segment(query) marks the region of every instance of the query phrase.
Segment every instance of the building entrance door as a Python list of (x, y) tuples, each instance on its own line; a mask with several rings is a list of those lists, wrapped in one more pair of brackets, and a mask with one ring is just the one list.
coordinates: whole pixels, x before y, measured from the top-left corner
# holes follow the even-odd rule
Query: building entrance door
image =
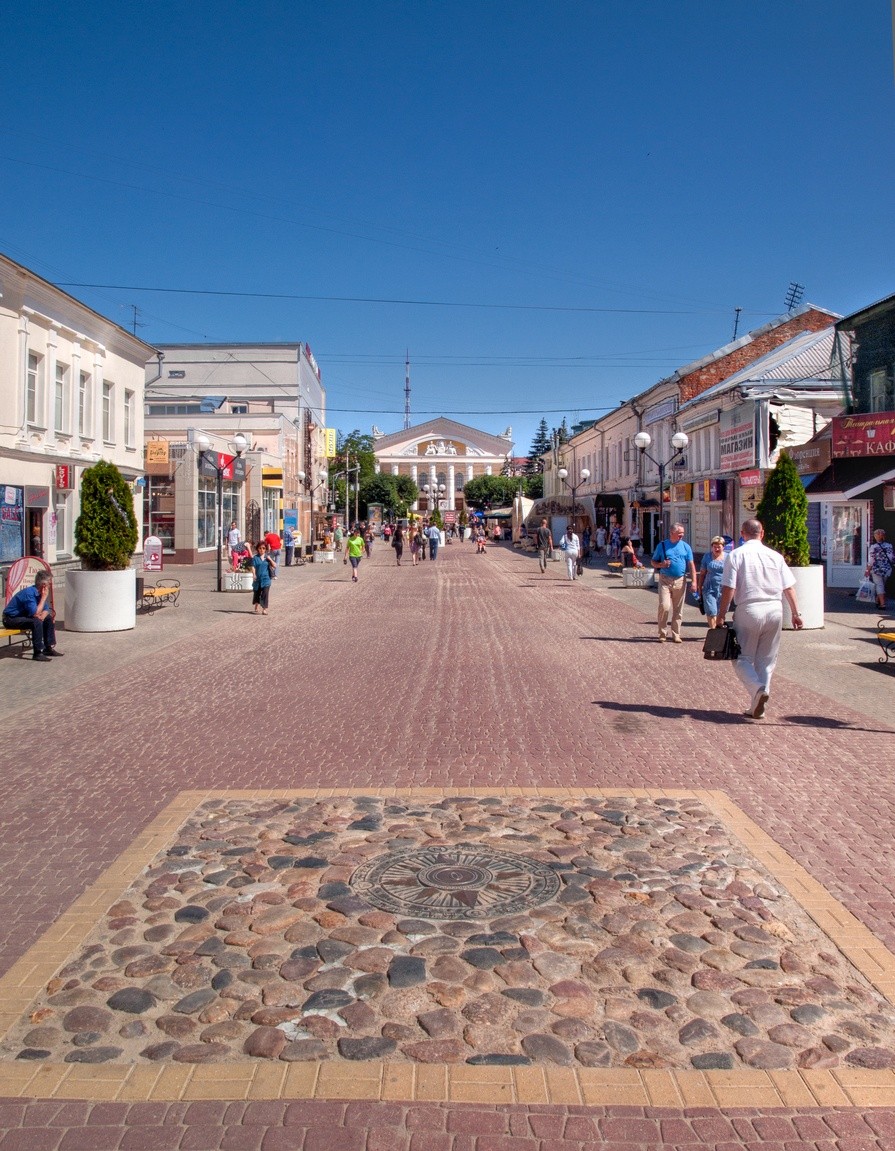
[(850, 502), (830, 505), (827, 557), (827, 573), (828, 585), (832, 587), (858, 587), (866, 562), (866, 542), (867, 502)]

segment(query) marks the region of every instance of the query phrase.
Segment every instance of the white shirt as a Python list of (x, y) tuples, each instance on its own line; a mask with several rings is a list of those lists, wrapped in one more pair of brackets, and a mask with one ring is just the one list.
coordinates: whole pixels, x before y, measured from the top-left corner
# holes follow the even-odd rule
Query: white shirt
[(580, 550), (580, 540), (576, 533), (564, 534), (562, 541), (561, 546), (568, 554), (576, 555)]
[(766, 546), (758, 539), (747, 541), (730, 552), (725, 559), (721, 586), (734, 589), (737, 604), (781, 599), (784, 590), (794, 586), (796, 581), (781, 554)]

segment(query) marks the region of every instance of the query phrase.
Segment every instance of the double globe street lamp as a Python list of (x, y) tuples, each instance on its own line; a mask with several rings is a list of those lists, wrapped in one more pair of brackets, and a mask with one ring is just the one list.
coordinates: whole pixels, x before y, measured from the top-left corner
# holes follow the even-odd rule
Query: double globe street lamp
[(432, 485), (428, 484), (424, 484), (422, 489), (427, 498), (428, 509), (430, 517), (433, 510), (441, 508), (441, 500), (445, 497), (447, 489), (444, 484)]
[(309, 551), (312, 563), (314, 559), (314, 548), (316, 539), (314, 517), (314, 492), (328, 483), (328, 471), (321, 469), (319, 473), (319, 479), (316, 485), (312, 483), (312, 478), (302, 469), (297, 474), (297, 478), (308, 493), (310, 501), (310, 526), (309, 530), (310, 542), (304, 546)]
[(659, 532), (661, 536), (664, 532), (664, 502), (665, 470), (671, 464), (682, 454), (689, 441), (688, 436), (682, 431), (676, 432), (671, 438), (671, 446), (675, 449), (673, 453), (667, 460), (660, 461), (647, 451), (651, 444), (651, 436), (646, 431), (640, 431), (634, 436), (633, 441), (638, 450), (658, 468), (659, 476)]
[(578, 488), (586, 484), (592, 474), (588, 468), (582, 468), (579, 474), (581, 480), (576, 483), (569, 483), (568, 480), (569, 473), (567, 468), (562, 467), (558, 469), (557, 474), (564, 486), (568, 487), (571, 491), (572, 506), (571, 510), (570, 519), (574, 528), (574, 523), (576, 512), (576, 497)]

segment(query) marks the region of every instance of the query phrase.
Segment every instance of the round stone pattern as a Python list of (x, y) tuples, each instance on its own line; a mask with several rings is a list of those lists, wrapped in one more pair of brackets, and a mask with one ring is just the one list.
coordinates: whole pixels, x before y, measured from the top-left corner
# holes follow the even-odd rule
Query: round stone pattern
[(406, 849), (374, 858), (356, 870), (349, 881), (354, 891), (368, 902), (383, 910), (438, 920), (483, 919), (520, 912), (545, 902), (555, 896), (560, 886), (559, 876), (549, 867), (529, 858), (483, 848), (459, 845), (453, 846)]

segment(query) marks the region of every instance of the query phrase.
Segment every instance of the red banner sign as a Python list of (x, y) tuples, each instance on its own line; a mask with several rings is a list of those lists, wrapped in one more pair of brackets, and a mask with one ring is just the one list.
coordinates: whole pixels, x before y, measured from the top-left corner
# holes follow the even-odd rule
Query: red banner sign
[(55, 469), (55, 484), (56, 490), (61, 491), (71, 490), (72, 486), (71, 481), (71, 469), (69, 465), (57, 465)]
[(895, 412), (852, 415), (832, 418), (832, 429), (833, 456), (839, 458), (895, 455)]

